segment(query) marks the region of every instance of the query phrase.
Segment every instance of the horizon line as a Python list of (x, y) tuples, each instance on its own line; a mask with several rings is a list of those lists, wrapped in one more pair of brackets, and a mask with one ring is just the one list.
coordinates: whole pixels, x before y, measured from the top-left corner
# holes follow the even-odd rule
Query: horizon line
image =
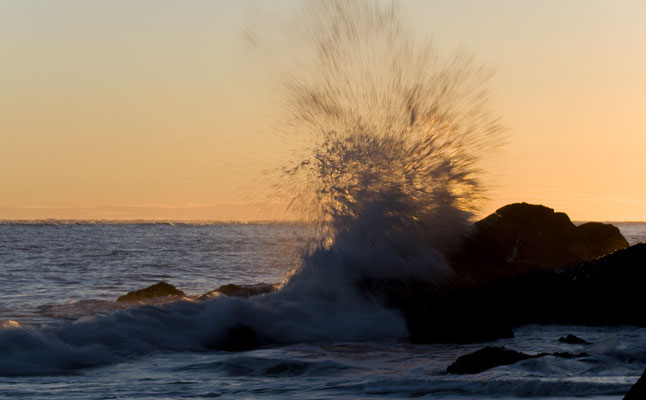
[[(99, 224), (103, 223), (110, 224), (196, 224), (207, 225), (230, 224), (307, 224), (308, 220), (296, 219), (252, 219), (248, 220), (238, 219), (229, 219), (225, 220), (213, 219), (179, 219), (167, 218), (163, 219), (155, 218), (132, 218), (122, 219), (100, 218), (0, 218), (0, 224), (44, 224), (48, 223), (69, 224)], [(574, 224), (591, 222), (608, 223), (642, 223), (646, 224), (646, 220), (571, 220)], [(476, 222), (481, 219), (473, 221)]]

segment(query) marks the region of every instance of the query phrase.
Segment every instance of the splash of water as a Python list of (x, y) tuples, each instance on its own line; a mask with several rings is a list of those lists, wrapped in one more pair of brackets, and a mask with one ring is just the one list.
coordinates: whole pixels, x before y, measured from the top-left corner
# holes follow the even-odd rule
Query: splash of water
[(289, 29), (283, 40), (297, 40), (296, 46), (280, 65), (285, 72), (279, 75), (284, 91), (289, 118), (284, 125), (300, 145), (294, 163), (284, 169), (283, 192), (291, 197), (291, 212), (297, 211), (319, 228), (315, 243), (309, 250), (303, 265), (309, 265), (323, 253), (334, 256), (336, 262), (354, 266), (354, 271), (361, 276), (370, 275), (423, 278), (440, 281), (451, 273), (442, 256), (458, 245), (486, 193), (479, 164), (483, 156), (498, 146), (502, 126), (489, 110), (486, 83), (489, 76), (484, 68), (476, 66), (471, 57), (460, 55), (444, 62), (428, 42), (419, 42), (406, 25), (401, 12), (394, 3), (386, 6), (378, 1), (333, 1), (309, 1), (287, 25)]
[(282, 75), (290, 118), (287, 122), (298, 141), (296, 162), (285, 170), (283, 189), (292, 196), (292, 208), (297, 208), (319, 228), (317, 238), (298, 268), (279, 291), (250, 299), (217, 298), (197, 303), (181, 302), (158, 308), (148, 307), (136, 308), (72, 324), (36, 330), (14, 325), (0, 328), (0, 375), (52, 374), (78, 368), (126, 360), (133, 355), (159, 351), (202, 351), (227, 334), (228, 329), (242, 324), (252, 330), (266, 343), (329, 340), (387, 340), (406, 337), (406, 323), (398, 312), (384, 308), (359, 293), (354, 283), (363, 278), (412, 278), (443, 284), (453, 273), (443, 258), (463, 236), (484, 192), (479, 165), (482, 156), (496, 146), (500, 125), (487, 109), (486, 74), (467, 57), (460, 56), (443, 63), (429, 44), (416, 42), (395, 6), (382, 6), (379, 1), (338, 1), (310, 1), (291, 22), (289, 37), (304, 41), (297, 58), (285, 64), (288, 73)]

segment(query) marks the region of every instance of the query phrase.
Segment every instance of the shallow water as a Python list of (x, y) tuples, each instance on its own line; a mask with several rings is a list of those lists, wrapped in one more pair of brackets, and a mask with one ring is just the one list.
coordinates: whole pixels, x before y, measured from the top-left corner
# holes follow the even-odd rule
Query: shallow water
[[(215, 329), (223, 314), (216, 311), (229, 303), (213, 301), (205, 306), (190, 304), (119, 311), (115, 299), (120, 295), (164, 279), (190, 294), (201, 294), (226, 283), (278, 282), (295, 262), (295, 254), (302, 241), (303, 227), (296, 225), (269, 225), (65, 224), (4, 224), (0, 226), (0, 289), (2, 294), (0, 320), (15, 320), (31, 332), (56, 332), (58, 336), (73, 337), (81, 350), (84, 340), (95, 340), (96, 330), (120, 329), (124, 334), (107, 348), (119, 357), (102, 359), (91, 367), (58, 370), (42, 376), (0, 377), (0, 398), (46, 398), (57, 399), (104, 398), (383, 398), (425, 397), (459, 399), (494, 398), (508, 399), (521, 398), (559, 399), (574, 398), (620, 399), (646, 367), (646, 329), (630, 327), (528, 326), (515, 330), (516, 337), (491, 343), (530, 353), (564, 351), (589, 353), (587, 357), (569, 360), (552, 357), (526, 360), (515, 365), (500, 367), (475, 375), (458, 376), (445, 374), (446, 367), (459, 356), (485, 345), (412, 345), (394, 338), (369, 341), (318, 340), (292, 342), (239, 353), (207, 351), (191, 345), (194, 331)], [(65, 349), (45, 347), (39, 360), (36, 347), (17, 348), (1, 335), (0, 351), (5, 367), (26, 362), (48, 364), (47, 354), (58, 358)], [(128, 342), (125, 338), (147, 337), (156, 338), (161, 324), (172, 324), (169, 344), (151, 346)], [(630, 242), (646, 241), (646, 224), (619, 224)], [(570, 332), (594, 343), (590, 346), (562, 344), (556, 339)], [(254, 305), (261, 315), (272, 312), (262, 306), (282, 303), (260, 297)], [(180, 325), (182, 312), (198, 313), (192, 327)], [(290, 305), (292, 314), (307, 313), (311, 303), (303, 302), (303, 309)], [(277, 314), (270, 314), (263, 324), (279, 324)], [(321, 331), (334, 328), (341, 331), (344, 327), (320, 327)]]

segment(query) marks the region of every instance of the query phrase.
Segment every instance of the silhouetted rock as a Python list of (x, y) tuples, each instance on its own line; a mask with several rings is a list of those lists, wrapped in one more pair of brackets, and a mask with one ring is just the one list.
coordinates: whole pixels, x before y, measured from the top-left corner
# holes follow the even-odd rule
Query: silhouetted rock
[(646, 399), (646, 369), (639, 380), (633, 385), (629, 391), (622, 400), (642, 400)]
[(515, 203), (503, 207), (474, 225), (475, 231), (456, 252), (451, 258), (454, 265), (473, 280), (480, 281), (484, 278), (490, 279), (510, 276), (523, 271), (560, 268), (586, 261), (590, 261), (627, 247), (628, 243), (617, 228), (609, 224), (597, 223), (587, 223), (577, 226), (571, 222), (567, 215), (544, 206), (524, 203)]
[(434, 286), (419, 281), (388, 279), (365, 279), (357, 282), (359, 291), (374, 300), (380, 301), (385, 307), (398, 310), (405, 318), (411, 342), (416, 343), (474, 343), (514, 337), (512, 326), (495, 313), (489, 312), (495, 308), (489, 306), (486, 298), (470, 295), (462, 295), (463, 292), (456, 292), (438, 293)]
[(214, 350), (237, 352), (238, 351), (246, 351), (256, 349), (262, 344), (254, 331), (249, 327), (243, 324), (239, 324), (227, 329), (223, 335), (212, 341), (210, 340), (203, 343), (205, 347)]
[(646, 299), (641, 295), (646, 277), (646, 243), (626, 248), (628, 244), (615, 226), (598, 223), (589, 223), (576, 227), (565, 213), (556, 213), (547, 207), (523, 203), (508, 205), (475, 224), (474, 231), (448, 259), (457, 273), (452, 285), (436, 285), (419, 281), (391, 279), (363, 279), (357, 282), (358, 290), (372, 300), (377, 300), (387, 307), (398, 310), (405, 318), (412, 342), (439, 342), (470, 343), (513, 337), (513, 328), (527, 323), (564, 324), (630, 324), (646, 326), (646, 313), (633, 312), (646, 306)]
[(609, 254), (617, 250), (624, 249), (629, 246), (628, 242), (623, 236), (618, 228), (610, 224), (606, 224), (598, 222), (589, 222), (581, 225), (577, 226), (577, 233), (581, 241), (585, 243), (585, 251), (588, 255), (587, 260), (595, 259)]
[(508, 349), (503, 347), (488, 346), (484, 348), (460, 357), (447, 368), (447, 372), (453, 374), (472, 374), (479, 373), (498, 366), (513, 364), (527, 359), (551, 356), (562, 358), (578, 358), (588, 356), (586, 353), (575, 354), (566, 352), (546, 353), (541, 353), (534, 355), (523, 353)]
[(121, 296), (117, 300), (118, 302), (131, 301), (139, 301), (148, 299), (155, 298), (170, 296), (185, 296), (184, 292), (165, 282), (159, 282), (146, 288), (131, 292)]
[(435, 286), (423, 282), (388, 279), (374, 279), (357, 282), (360, 291), (370, 298), (379, 300), (384, 306), (398, 310), (405, 318), (412, 342), (421, 343), (446, 342), (459, 343), (480, 342), (513, 336), (512, 328), (529, 323), (604, 325), (629, 324), (646, 327), (646, 313), (634, 311), (646, 308), (646, 299), (643, 295), (643, 286), (646, 281), (646, 244), (638, 244), (602, 258), (561, 269), (523, 272), (509, 278), (497, 280), (478, 286), (457, 286), (439, 293)]
[[(508, 304), (505, 308), (510, 315), (516, 315), (517, 323), (568, 323), (596, 325), (631, 324), (646, 327), (646, 314), (634, 311), (646, 308), (646, 299), (643, 295), (643, 286), (646, 281), (646, 244), (639, 244), (599, 259), (556, 271), (545, 271), (519, 276), (497, 286), (503, 291), (497, 295), (515, 299), (513, 304)], [(498, 302), (505, 301), (500, 297)]]
[[(646, 244), (638, 244), (605, 257), (566, 268), (555, 270), (540, 270), (522, 273), (509, 278), (478, 287), (456, 291), (450, 296), (462, 299), (455, 304), (470, 304), (479, 312), (512, 327), (530, 323), (604, 325), (629, 324), (646, 327), (646, 313), (634, 311), (646, 308), (646, 299), (643, 295), (643, 286), (646, 281)], [(452, 311), (459, 315), (463, 310), (458, 308)], [(426, 301), (434, 301), (430, 294)]]
[(562, 337), (558, 339), (559, 342), (571, 344), (591, 344), (591, 343), (577, 336), (570, 334), (569, 333), (566, 337)]

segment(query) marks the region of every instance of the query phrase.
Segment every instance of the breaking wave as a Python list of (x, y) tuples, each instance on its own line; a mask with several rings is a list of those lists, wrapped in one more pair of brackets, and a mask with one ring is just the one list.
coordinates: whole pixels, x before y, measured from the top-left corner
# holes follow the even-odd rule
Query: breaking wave
[[(398, 9), (373, 1), (311, 1), (286, 22), (286, 35), (299, 41), (299, 49), (280, 61), (286, 72), (281, 74), (289, 117), (284, 125), (298, 148), (278, 185), (281, 195), (291, 197), (291, 207), (316, 226), (316, 235), (303, 252), (302, 259), (277, 292), (246, 299), (220, 297), (200, 302), (183, 301), (168, 305), (133, 308), (56, 327), (34, 329), (10, 323), (0, 331), (0, 375), (49, 374), (118, 361), (156, 351), (202, 351), (214, 349), (238, 327), (249, 329), (261, 344), (309, 341), (390, 340), (407, 337), (406, 324), (397, 311), (386, 309), (357, 290), (355, 282), (365, 278), (421, 279), (439, 285), (451, 280), (453, 272), (443, 256), (458, 245), (486, 192), (480, 176), (480, 159), (499, 143), (500, 125), (487, 109), (486, 71), (476, 66), (470, 57), (460, 55), (443, 62), (429, 43), (419, 42), (407, 28)], [(280, 38), (281, 32), (252, 35), (261, 47), (261, 37)]]
[(292, 211), (311, 221), (319, 229), (301, 268), (308, 268), (317, 263), (329, 264), (328, 257), (359, 275), (420, 278), (442, 282), (450, 278), (451, 271), (443, 260), (443, 254), (454, 249), (471, 226), (471, 220), (486, 194), (480, 163), (483, 157), (500, 145), (501, 125), (488, 109), (487, 72), (463, 54), (444, 61), (429, 42), (420, 42), (406, 24), (395, 4), (384, 6), (374, 1), (314, 1), (299, 10), (283, 33), (269, 37), (282, 43), (296, 40), (299, 56), (282, 55), (280, 67), (288, 72), (281, 74), (289, 117), (283, 126), (296, 144), (292, 164), (285, 166), (280, 188), (291, 201)]

